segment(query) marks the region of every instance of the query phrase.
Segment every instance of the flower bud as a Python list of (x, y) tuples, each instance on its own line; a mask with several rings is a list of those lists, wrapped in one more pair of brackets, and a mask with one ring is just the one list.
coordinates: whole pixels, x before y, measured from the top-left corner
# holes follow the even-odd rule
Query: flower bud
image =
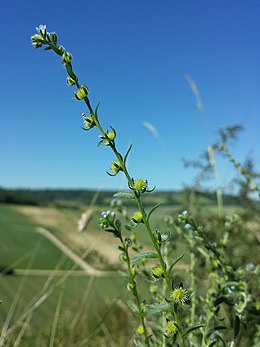
[(113, 141), (115, 138), (115, 133), (113, 132), (109, 132), (111, 133), (106, 133), (106, 137), (109, 141)]
[(134, 184), (134, 189), (140, 192), (140, 193), (144, 193), (146, 190), (148, 185), (147, 180), (139, 179), (135, 181)]
[(172, 336), (176, 334), (178, 330), (174, 322), (172, 321), (167, 321), (166, 325), (165, 326), (165, 333), (168, 337)]
[(88, 130), (94, 127), (95, 126), (95, 122), (93, 117), (86, 117), (83, 113), (83, 120), (86, 127), (87, 128), (83, 128), (84, 130)]
[(149, 289), (151, 291), (149, 292), (153, 294), (156, 293), (158, 289), (157, 285), (153, 284), (152, 284)]
[(139, 212), (135, 212), (132, 217), (132, 219), (136, 224), (143, 223), (143, 215), (142, 213), (138, 211)]
[(55, 32), (51, 32), (51, 34), (50, 32), (48, 36), (50, 40), (55, 46), (57, 43), (58, 38), (56, 33)]
[(184, 304), (188, 299), (188, 294), (187, 290), (181, 287), (180, 287), (173, 290), (170, 296), (173, 303), (179, 303)]
[(65, 66), (65, 64), (69, 64), (72, 60), (72, 55), (70, 53), (65, 51), (62, 56), (62, 62)]
[(122, 171), (121, 165), (119, 161), (114, 161), (113, 163), (112, 161), (111, 168), (112, 172), (116, 174), (120, 171)]
[(39, 25), (39, 27), (36, 27), (36, 29), (40, 35), (43, 39), (46, 39), (47, 34), (46, 25)]
[(158, 279), (164, 276), (163, 269), (159, 266), (155, 266), (157, 267), (153, 267), (152, 272), (152, 276), (156, 278), (157, 279)]
[(36, 48), (38, 48), (42, 46), (42, 39), (41, 35), (37, 34), (31, 37), (31, 39), (32, 45)]
[(88, 94), (88, 88), (86, 86), (82, 85), (77, 89), (79, 90), (75, 93), (75, 97), (77, 100), (81, 100), (85, 98)]
[(67, 77), (66, 82), (68, 86), (72, 86), (75, 85), (76, 82), (75, 81), (72, 77)]
[(137, 329), (137, 334), (140, 336), (144, 334), (144, 329), (143, 325), (140, 325)]

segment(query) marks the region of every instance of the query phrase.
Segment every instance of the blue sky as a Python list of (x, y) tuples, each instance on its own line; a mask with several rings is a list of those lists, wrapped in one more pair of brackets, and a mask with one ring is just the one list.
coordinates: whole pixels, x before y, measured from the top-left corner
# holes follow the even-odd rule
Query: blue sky
[[(249, 153), (255, 160), (256, 168), (260, 169), (260, 115), (260, 71), (259, 66), (260, 48), (259, 1), (221, 0), (216, 1), (132, 0), (90, 0), (70, 2), (54, 0), (44, 2), (44, 7), (37, 1), (1, 2), (1, 14), (0, 29), (1, 40), (0, 151), (0, 187), (63, 188), (90, 188), (119, 189), (126, 186), (122, 177), (110, 178), (105, 173), (114, 157), (108, 148), (97, 147), (98, 135), (96, 130), (85, 132), (81, 130), (81, 113), (85, 111), (84, 104), (73, 99), (73, 89), (65, 85), (66, 73), (58, 57), (54, 53), (32, 48), (30, 38), (39, 24), (46, 24), (48, 31), (56, 31), (60, 42), (73, 56), (73, 66), (81, 82), (89, 86), (93, 106), (100, 100), (100, 119), (106, 129), (111, 125), (117, 129), (117, 144), (123, 154), (131, 142), (133, 147), (128, 165), (131, 175), (136, 178), (145, 178), (159, 189), (179, 189), (185, 184), (191, 184), (196, 172), (183, 169), (182, 158), (195, 159), (217, 138), (217, 131), (220, 126), (242, 123), (246, 129), (231, 149), (235, 157), (242, 161)], [(226, 185), (233, 172), (229, 163), (217, 160), (222, 186)], [(196, 99), (185, 76), (190, 76), (197, 85), (203, 105), (202, 111), (195, 107)], [(145, 121), (151, 123), (159, 133), (158, 139), (143, 125)]]

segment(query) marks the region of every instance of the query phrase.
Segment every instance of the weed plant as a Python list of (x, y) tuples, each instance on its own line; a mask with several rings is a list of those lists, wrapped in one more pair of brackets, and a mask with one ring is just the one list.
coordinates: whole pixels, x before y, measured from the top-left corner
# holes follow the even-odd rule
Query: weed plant
[[(260, 268), (251, 262), (245, 266), (232, 260), (232, 240), (241, 221), (238, 215), (226, 216), (222, 215), (221, 196), (218, 192), (219, 216), (215, 216), (217, 232), (209, 232), (203, 222), (198, 222), (188, 211), (182, 211), (177, 218), (168, 217), (161, 230), (152, 228), (152, 214), (160, 207), (160, 203), (147, 211), (144, 206), (142, 197), (155, 189), (150, 187), (146, 178), (134, 178), (129, 171), (126, 163), (132, 148), (131, 145), (123, 155), (117, 147), (117, 132), (112, 125), (108, 131), (103, 127), (99, 115), (100, 102), (93, 108), (89, 96), (89, 89), (87, 85), (80, 83), (72, 65), (73, 56), (64, 47), (58, 44), (58, 35), (54, 32), (48, 33), (45, 26), (41, 25), (31, 40), (34, 47), (52, 51), (58, 55), (67, 72), (67, 85), (75, 89), (74, 94), (75, 100), (84, 102), (86, 109), (82, 115), (84, 131), (92, 131), (96, 129), (99, 133), (99, 146), (109, 147), (115, 156), (107, 175), (113, 176), (124, 174), (130, 191), (116, 193), (110, 210), (103, 212), (100, 219), (100, 226), (119, 241), (115, 247), (119, 251), (121, 260), (125, 268), (118, 273), (125, 278), (127, 288), (132, 294), (133, 300), (128, 302), (129, 308), (137, 318), (139, 322), (132, 333), (131, 344), (137, 346), (157, 347), (176, 346), (184, 347), (241, 346), (260, 346), (260, 336), (258, 331), (260, 303), (256, 299), (257, 281)], [(186, 271), (178, 272), (176, 265), (183, 259), (184, 254), (175, 254), (175, 242), (180, 238), (185, 241), (189, 260)], [(257, 189), (251, 181), (251, 176), (237, 163), (228, 150), (224, 142), (219, 148), (240, 171), (248, 181), (252, 189)], [(138, 241), (138, 229), (143, 226), (142, 231), (147, 233), (151, 241), (152, 249), (147, 251)], [(135, 212), (129, 216), (121, 201), (125, 199), (135, 200), (136, 206)]]

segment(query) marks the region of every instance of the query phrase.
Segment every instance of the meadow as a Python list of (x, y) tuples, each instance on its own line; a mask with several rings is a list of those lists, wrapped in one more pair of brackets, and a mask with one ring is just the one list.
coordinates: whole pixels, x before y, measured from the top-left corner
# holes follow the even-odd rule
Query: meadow
[[(125, 288), (125, 280), (117, 275), (116, 269), (123, 268), (118, 251), (112, 248), (113, 239), (111, 235), (102, 231), (98, 225), (102, 209), (108, 209), (106, 194), (104, 200), (100, 200), (100, 206), (83, 205), (70, 199), (65, 204), (59, 200), (47, 205), (0, 204), (1, 264), (14, 269), (14, 275), (0, 277), (1, 289), (0, 323), (5, 335), (3, 346), (69, 346), (93, 346), (97, 344), (110, 346), (133, 345), (133, 337), (131, 333), (136, 320), (127, 308), (126, 301), (132, 296)], [(151, 196), (151, 201), (147, 202), (148, 206), (165, 200), (160, 210), (153, 215), (152, 224), (154, 228), (165, 225), (164, 216), (176, 216), (185, 206), (185, 192), (163, 192)], [(36, 231), (39, 226), (46, 228), (96, 269), (104, 271), (102, 276), (89, 276), (45, 237)], [(244, 263), (252, 261), (256, 263), (260, 260), (257, 251), (249, 250), (250, 245), (255, 242), (253, 234), (245, 234), (245, 242), (236, 239), (237, 251)], [(216, 201), (202, 194), (198, 202), (204, 212), (204, 220), (211, 218), (212, 214), (216, 214)], [(92, 218), (85, 231), (80, 234), (77, 230), (77, 223), (83, 211), (91, 208), (93, 212)], [(175, 277), (188, 278), (188, 268), (189, 256), (187, 252), (175, 270)], [(187, 247), (184, 241), (178, 238), (173, 251), (175, 256), (186, 251)], [(241, 212), (242, 207), (230, 198), (230, 202), (226, 207), (226, 213)], [(140, 228), (138, 235), (146, 250), (151, 248), (151, 242), (144, 231)], [(134, 209), (129, 203), (128, 209), (130, 216)], [(197, 273), (204, 281), (204, 275)]]
[[(38, 346), (46, 346), (50, 342), (51, 332), (59, 298), (62, 294), (62, 301), (60, 310), (59, 329), (66, 329), (66, 324), (70, 325), (73, 330), (72, 339), (76, 339), (74, 325), (82, 324), (84, 320), (84, 333), (79, 334), (78, 341), (74, 341), (75, 345), (86, 338), (91, 332), (102, 329), (98, 327), (105, 322), (108, 315), (115, 317), (115, 312), (123, 308), (118, 308), (114, 301), (119, 302), (126, 299), (127, 295), (122, 284), (122, 279), (109, 272), (101, 277), (91, 277), (84, 273), (79, 268), (48, 240), (38, 233), (36, 228), (40, 221), (35, 218), (35, 212), (31, 206), (31, 216), (25, 206), (5, 205), (1, 204), (0, 209), (1, 264), (10, 266), (15, 271), (14, 275), (1, 276), (1, 308), (0, 323), (2, 332), (6, 330), (8, 335), (4, 341), (0, 340), (3, 346), (33, 346), (36, 340)], [(47, 222), (43, 226), (53, 226), (57, 233), (63, 234), (64, 223), (60, 230), (56, 225), (58, 216), (66, 217), (66, 213), (62, 213), (54, 208), (48, 208), (42, 207), (42, 218)], [(69, 346), (71, 342), (66, 334), (65, 341), (61, 342), (63, 346)], [(22, 327), (25, 327), (25, 334), (21, 336)], [(50, 214), (56, 218), (47, 218)], [(83, 345), (91, 345), (89, 341)], [(67, 229), (71, 226), (68, 222)]]

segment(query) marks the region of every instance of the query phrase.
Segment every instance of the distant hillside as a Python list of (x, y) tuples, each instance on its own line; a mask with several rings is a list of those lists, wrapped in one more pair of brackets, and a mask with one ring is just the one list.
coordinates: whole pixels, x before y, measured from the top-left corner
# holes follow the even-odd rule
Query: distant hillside
[[(36, 205), (40, 206), (49, 205), (54, 205), (64, 207), (76, 208), (82, 205), (90, 205), (94, 198), (96, 197), (95, 204), (99, 206), (108, 206), (116, 191), (102, 191), (98, 193), (94, 190), (76, 189), (10, 189), (0, 188), (0, 203), (22, 204), (29, 205)], [(158, 191), (148, 194), (144, 197), (144, 203), (146, 206), (155, 204), (162, 201), (165, 205), (174, 205), (183, 206), (187, 205), (189, 194), (189, 188), (182, 191)], [(216, 205), (216, 194), (213, 192), (203, 191), (205, 192), (195, 192), (200, 204), (209, 206)], [(243, 205), (240, 196), (224, 195), (223, 198), (225, 206), (232, 205)], [(133, 205), (135, 201), (125, 200), (125, 205)]]

